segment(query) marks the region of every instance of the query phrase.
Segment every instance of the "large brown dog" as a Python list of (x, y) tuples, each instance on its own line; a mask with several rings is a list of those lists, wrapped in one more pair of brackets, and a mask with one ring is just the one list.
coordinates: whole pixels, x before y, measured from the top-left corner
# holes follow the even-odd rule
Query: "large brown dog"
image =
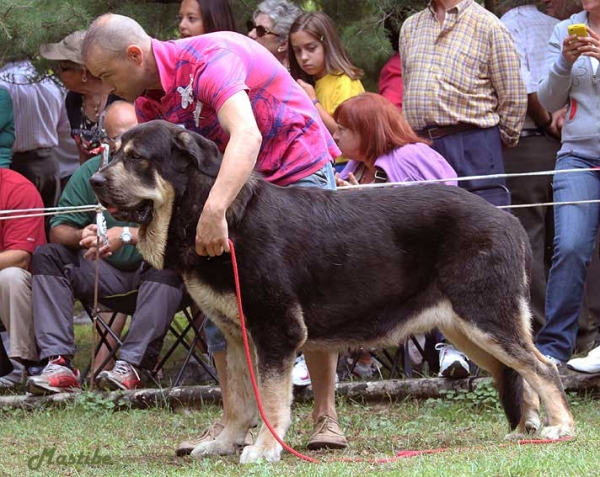
[[(314, 188), (280, 188), (252, 175), (227, 212), (229, 235), (236, 247), (245, 315), (256, 354), (261, 394), (268, 418), (282, 438), (289, 426), (292, 394), (291, 371), (298, 348), (396, 345), (408, 335), (439, 327), (447, 338), (493, 376), (511, 428), (517, 435), (540, 428), (538, 394), (546, 410), (547, 425), (540, 434), (548, 439), (573, 434), (574, 426), (556, 367), (539, 353), (532, 342), (528, 301), (528, 272), (531, 260), (527, 237), (517, 219), (456, 186), (428, 185), (370, 190), (325, 191)], [(228, 340), (229, 418), (217, 440), (200, 444), (192, 455), (232, 454), (258, 416), (245, 364), (229, 254), (214, 258), (199, 257), (193, 248), (196, 224), (219, 168), (221, 156), (212, 142), (166, 122), (156, 121), (138, 126), (126, 133), (112, 162), (92, 177), (91, 182), (98, 196), (116, 218), (140, 223), (138, 246), (145, 259), (157, 268), (167, 267), (182, 272), (190, 295), (224, 332)], [(255, 444), (242, 450), (241, 463), (279, 460), (282, 449), (263, 424)]]

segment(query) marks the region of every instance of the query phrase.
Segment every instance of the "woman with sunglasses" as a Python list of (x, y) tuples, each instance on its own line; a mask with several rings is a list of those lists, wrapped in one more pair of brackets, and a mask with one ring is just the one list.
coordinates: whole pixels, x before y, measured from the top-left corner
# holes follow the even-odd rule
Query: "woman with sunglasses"
[(178, 28), (182, 38), (191, 37), (213, 32), (222, 31), (236, 31), (234, 17), (228, 0), (182, 0), (179, 10), (178, 19)]
[(81, 164), (101, 152), (101, 144), (103, 133), (100, 118), (107, 105), (120, 98), (109, 93), (101, 80), (93, 75), (87, 70), (81, 57), (81, 48), (86, 31), (76, 31), (57, 43), (40, 45), (41, 57), (58, 62), (55, 69), (68, 93), (65, 100), (65, 104), (71, 129), (71, 135), (74, 139), (78, 147)]
[(285, 67), (289, 69), (288, 58), (288, 37), (291, 26), (296, 19), (302, 14), (302, 10), (297, 6), (287, 0), (265, 0), (258, 5), (253, 15), (253, 21), (247, 21), (248, 36), (255, 40), (269, 50)]

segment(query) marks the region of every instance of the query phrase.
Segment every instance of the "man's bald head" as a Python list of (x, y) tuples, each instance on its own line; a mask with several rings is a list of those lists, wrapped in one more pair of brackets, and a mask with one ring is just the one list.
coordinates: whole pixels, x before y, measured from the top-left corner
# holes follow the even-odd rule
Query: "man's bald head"
[(104, 126), (111, 148), (113, 149), (116, 141), (121, 135), (138, 124), (135, 108), (133, 104), (125, 101), (120, 100), (112, 103), (105, 109)]
[(111, 92), (129, 101), (133, 101), (147, 90), (161, 88), (159, 72), (152, 51), (152, 39), (135, 20), (121, 15), (111, 14), (105, 14), (96, 19), (90, 26), (83, 43), (82, 52), (83, 59), (88, 70), (105, 83)]
[(83, 59), (86, 64), (95, 52), (99, 50), (112, 53), (116, 57), (121, 57), (125, 56), (128, 47), (132, 45), (136, 45), (145, 50), (150, 48), (151, 39), (141, 26), (134, 20), (128, 17), (120, 15), (108, 13), (97, 18), (89, 27), (82, 46), (82, 55)]

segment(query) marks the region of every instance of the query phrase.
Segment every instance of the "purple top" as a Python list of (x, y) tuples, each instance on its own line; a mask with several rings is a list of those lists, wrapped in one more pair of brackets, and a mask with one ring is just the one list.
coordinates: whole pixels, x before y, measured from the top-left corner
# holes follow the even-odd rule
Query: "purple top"
[(155, 119), (163, 119), (197, 132), (210, 139), (223, 151), (229, 138), (218, 122), (217, 113), (223, 104), (235, 93), (244, 91), (248, 92), (254, 114), (263, 139), (255, 168), (269, 181), (282, 187), (312, 174), (339, 155), (339, 151), (308, 96), (271, 53), (251, 38), (232, 32), (217, 32), (174, 41), (151, 41), (165, 95), (159, 99), (143, 96), (135, 101), (139, 122)]
[[(375, 166), (384, 170), (387, 174), (388, 182), (416, 182), (425, 180), (440, 179), (451, 179), (443, 182), (448, 185), (458, 185), (455, 179), (457, 175), (453, 168), (449, 165), (445, 158), (426, 144), (422, 143), (413, 143), (397, 148), (390, 153), (383, 155), (376, 159)], [(348, 174), (353, 173), (357, 170), (361, 163), (360, 161), (350, 160), (340, 174), (341, 179), (347, 180)]]

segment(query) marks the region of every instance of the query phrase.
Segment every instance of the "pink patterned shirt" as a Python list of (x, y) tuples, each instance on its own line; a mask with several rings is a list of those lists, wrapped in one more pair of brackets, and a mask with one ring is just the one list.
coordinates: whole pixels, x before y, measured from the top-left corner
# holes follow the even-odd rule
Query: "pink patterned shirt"
[(230, 97), (240, 91), (247, 91), (257, 123), (263, 137), (256, 168), (268, 181), (284, 186), (310, 175), (341, 154), (307, 95), (269, 51), (248, 37), (232, 32), (218, 32), (175, 41), (151, 41), (165, 95), (156, 99), (149, 94), (140, 97), (135, 101), (139, 122), (160, 119), (182, 125), (189, 130), (195, 131), (216, 143), (220, 150), (224, 151), (229, 138), (218, 122), (217, 112)]

